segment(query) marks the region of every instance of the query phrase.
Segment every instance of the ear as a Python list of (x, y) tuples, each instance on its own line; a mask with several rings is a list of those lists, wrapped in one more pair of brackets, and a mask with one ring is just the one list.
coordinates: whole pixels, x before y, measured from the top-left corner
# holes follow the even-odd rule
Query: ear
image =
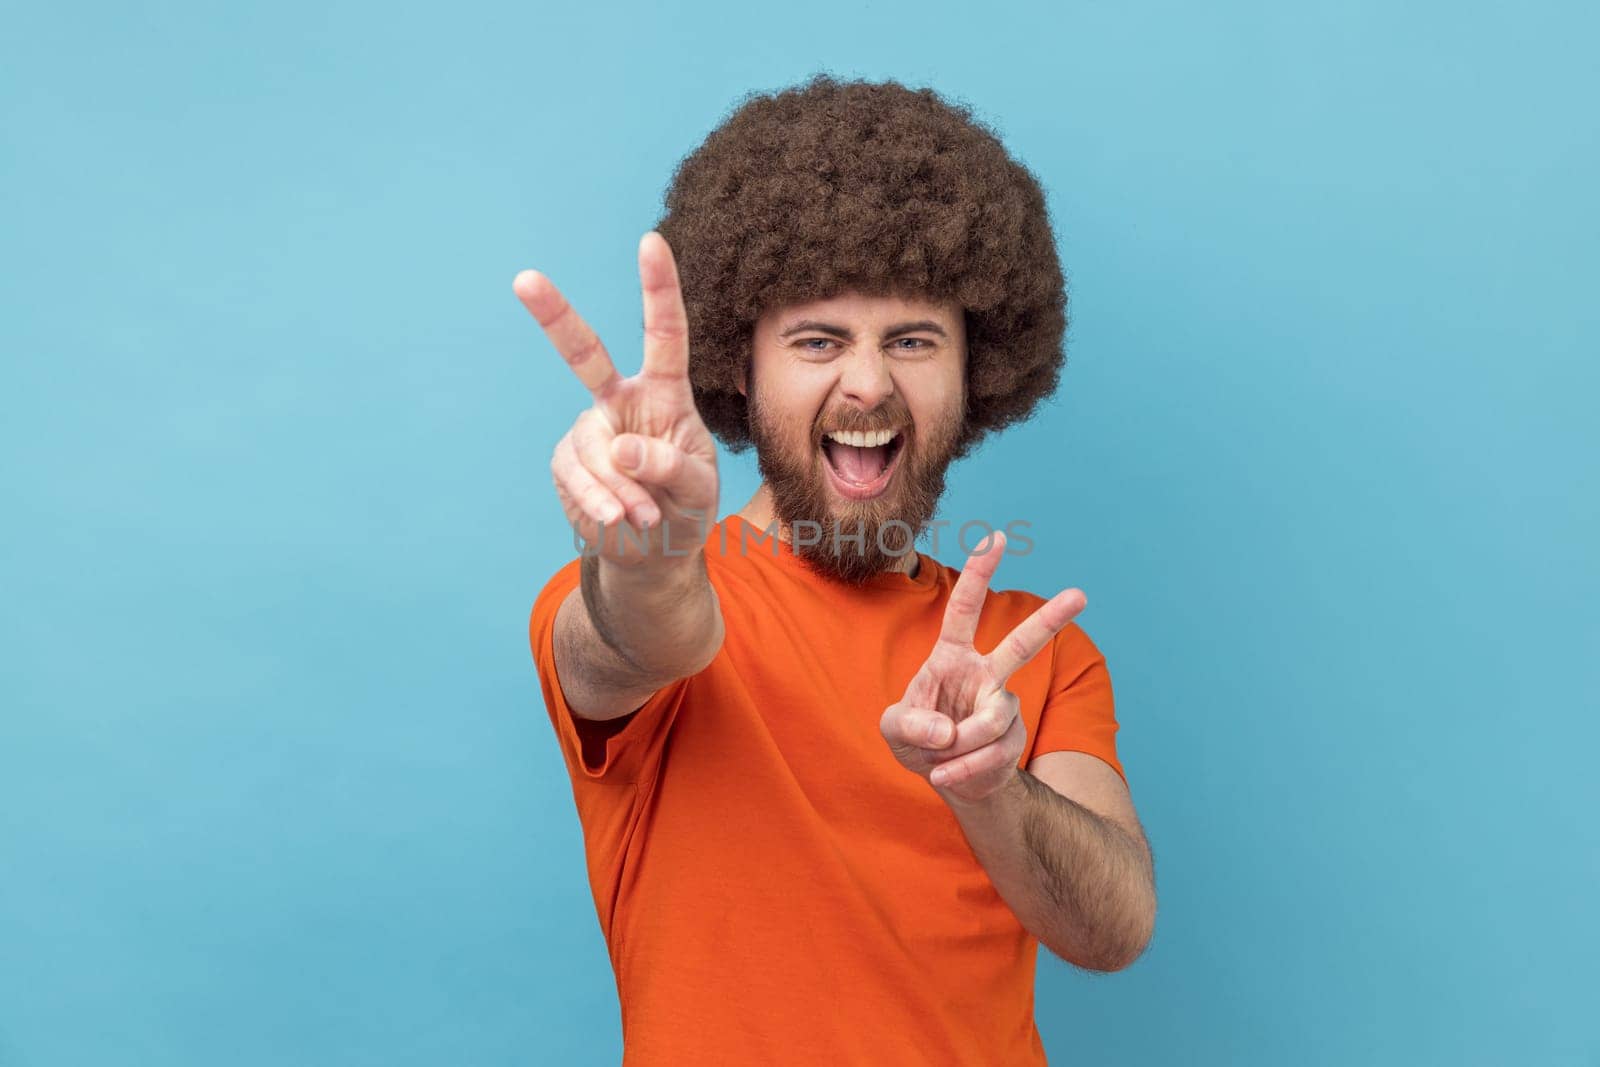
[(740, 395), (748, 399), (747, 382), (747, 372), (746, 368), (741, 368), (738, 379), (737, 388)]

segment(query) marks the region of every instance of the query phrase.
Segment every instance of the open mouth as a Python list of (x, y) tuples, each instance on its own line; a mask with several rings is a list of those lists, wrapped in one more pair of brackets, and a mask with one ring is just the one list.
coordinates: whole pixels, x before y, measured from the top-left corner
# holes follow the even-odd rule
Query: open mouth
[(896, 430), (830, 431), (824, 434), (821, 445), (830, 482), (838, 493), (850, 499), (868, 499), (880, 495), (888, 486), (897, 468), (904, 442), (904, 435)]

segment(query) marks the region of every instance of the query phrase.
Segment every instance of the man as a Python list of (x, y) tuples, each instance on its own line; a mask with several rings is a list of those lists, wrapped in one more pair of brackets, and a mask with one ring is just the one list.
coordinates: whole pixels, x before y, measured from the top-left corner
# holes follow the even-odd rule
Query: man
[[(934, 514), (948, 466), (991, 430), (1025, 418), (1058, 381), (1066, 301), (1041, 190), (989, 131), (930, 91), (819, 78), (793, 90), (749, 99), (677, 169), (659, 226), (639, 246), (644, 312), (644, 368), (628, 379), (547, 277), (525, 270), (513, 288), (595, 399), (556, 446), (551, 466), (558, 495), (586, 550), (548, 582), (533, 608), (529, 637), (583, 827), (591, 886), (619, 987), (626, 1064), (1025, 1064), (1046, 1062), (1032, 1012), (1037, 944), (1094, 971), (1125, 968), (1149, 941), (1156, 906), (1150, 855), (1116, 756), (1111, 688), (1103, 657), (1072, 619), (1085, 605), (1077, 588), (1044, 598), (987, 589), (1006, 547), (1000, 532), (975, 549), (959, 575), (913, 547)], [(735, 450), (755, 445), (763, 483), (753, 500), (721, 521), (714, 433)]]

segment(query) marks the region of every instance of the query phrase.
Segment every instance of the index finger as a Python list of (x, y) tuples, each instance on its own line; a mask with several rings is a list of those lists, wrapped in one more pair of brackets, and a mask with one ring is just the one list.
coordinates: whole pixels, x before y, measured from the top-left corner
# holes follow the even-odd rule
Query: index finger
[(1054, 637), (1069, 622), (1084, 609), (1087, 600), (1080, 589), (1071, 588), (1061, 592), (1034, 611), (1031, 615), (1013, 629), (986, 658), (995, 677), (1002, 682), (1018, 669), (1034, 658)]
[(643, 372), (647, 377), (686, 378), (688, 367), (688, 341), (687, 318), (674, 256), (664, 237), (656, 231), (650, 231), (641, 239), (638, 256), (644, 315), (644, 349)]
[(525, 270), (514, 278), (513, 288), (520, 301), (534, 317), (563, 358), (593, 395), (598, 398), (620, 377), (599, 338), (546, 276), (535, 270)]
[(948, 600), (939, 639), (971, 647), (974, 639), (989, 583), (1002, 557), (1005, 543), (1004, 534), (996, 529), (978, 547), (988, 547), (969, 555)]

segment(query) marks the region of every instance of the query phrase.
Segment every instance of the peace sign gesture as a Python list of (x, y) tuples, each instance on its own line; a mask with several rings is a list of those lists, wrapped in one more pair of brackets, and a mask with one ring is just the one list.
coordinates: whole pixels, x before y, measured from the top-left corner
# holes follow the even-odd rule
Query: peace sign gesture
[(531, 269), (516, 275), (513, 290), (593, 397), (594, 405), (581, 414), (555, 448), (550, 468), (565, 513), (582, 538), (610, 562), (634, 564), (662, 558), (664, 548), (685, 557), (701, 547), (707, 524), (715, 520), (719, 493), (715, 445), (695, 407), (688, 374), (689, 343), (686, 314), (674, 257), (664, 238), (653, 230), (641, 239), (638, 258), (644, 311), (644, 360), (639, 374), (622, 378), (597, 336), (546, 277)]
[(1009, 676), (1036, 656), (1087, 604), (1083, 592), (1073, 587), (1059, 593), (1014, 628), (989, 654), (979, 654), (973, 643), (989, 583), (1004, 552), (1004, 534), (997, 531), (970, 555), (949, 597), (940, 635), (929, 656), (910, 682), (901, 701), (887, 708), (880, 721), (880, 730), (901, 766), (927, 778), (935, 788), (966, 801), (982, 800), (1008, 783), (1027, 744), (1017, 696), (1004, 687)]

